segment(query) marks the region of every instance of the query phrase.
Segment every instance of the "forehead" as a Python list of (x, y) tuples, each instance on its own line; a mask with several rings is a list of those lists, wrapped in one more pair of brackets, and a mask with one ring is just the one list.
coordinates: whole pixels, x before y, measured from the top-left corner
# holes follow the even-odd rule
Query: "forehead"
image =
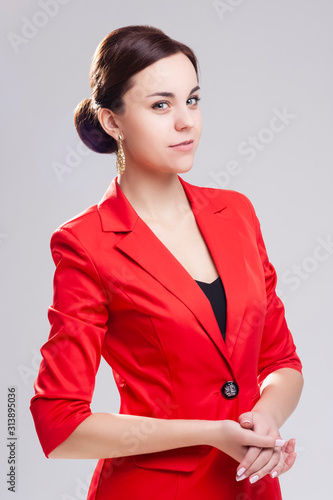
[(134, 83), (133, 87), (128, 92), (138, 96), (138, 93), (143, 96), (159, 91), (183, 92), (188, 93), (197, 83), (197, 76), (193, 65), (187, 56), (182, 53), (177, 53), (159, 60), (149, 66), (143, 70), (134, 75), (133, 79)]

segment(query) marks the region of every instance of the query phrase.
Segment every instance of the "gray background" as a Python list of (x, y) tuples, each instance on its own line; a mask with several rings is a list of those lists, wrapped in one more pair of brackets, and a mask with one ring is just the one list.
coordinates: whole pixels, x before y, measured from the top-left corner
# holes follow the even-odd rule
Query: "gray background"
[[(1, 51), (1, 119), (2, 159), (0, 238), (1, 286), (1, 348), (0, 435), (0, 498), (16, 498), (22, 500), (77, 500), (85, 498), (95, 460), (47, 460), (41, 450), (28, 407), (39, 363), (39, 349), (48, 337), (47, 309), (52, 299), (52, 280), (54, 269), (49, 250), (49, 238), (57, 226), (99, 200), (116, 173), (114, 156), (100, 156), (81, 146), (73, 124), (73, 109), (80, 100), (90, 95), (88, 72), (92, 55), (98, 43), (115, 28), (131, 24), (152, 24), (193, 48), (199, 58), (201, 73), (203, 132), (193, 169), (183, 178), (195, 184), (233, 189), (245, 193), (253, 202), (260, 220), (269, 256), (279, 274), (279, 293), (286, 306), (287, 319), (304, 365), (305, 387), (300, 405), (282, 430), (283, 437), (297, 437), (298, 458), (293, 470), (280, 478), (285, 500), (324, 498), (331, 497), (331, 447), (333, 443), (332, 380), (331, 364), (333, 235), (332, 222), (332, 23), (333, 5), (331, 0), (226, 0), (218, 4), (212, 0), (126, 1), (33, 0), (2, 0), (0, 8), (2, 32)], [(17, 493), (7, 492), (7, 386), (17, 387)], [(102, 361), (92, 407), (93, 411), (118, 412), (119, 399), (109, 370)], [(269, 130), (273, 116), (284, 111), (287, 115), (278, 132)], [(245, 153), (250, 135), (258, 138), (260, 150)], [(234, 159), (236, 167), (231, 172), (230, 165)]]

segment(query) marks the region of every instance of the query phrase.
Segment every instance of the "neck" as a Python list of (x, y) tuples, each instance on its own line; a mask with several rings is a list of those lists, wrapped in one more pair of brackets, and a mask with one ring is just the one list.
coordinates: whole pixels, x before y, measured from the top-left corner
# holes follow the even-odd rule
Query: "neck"
[(140, 217), (146, 220), (154, 221), (169, 220), (174, 220), (181, 215), (191, 211), (191, 207), (177, 174), (164, 172), (133, 172), (129, 169), (120, 176), (118, 176), (118, 183), (122, 191)]

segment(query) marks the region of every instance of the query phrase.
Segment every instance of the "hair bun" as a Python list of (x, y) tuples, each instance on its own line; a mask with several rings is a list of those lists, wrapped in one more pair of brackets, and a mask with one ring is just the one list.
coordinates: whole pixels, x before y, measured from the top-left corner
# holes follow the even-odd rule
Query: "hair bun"
[(74, 123), (78, 134), (86, 146), (97, 153), (113, 153), (117, 151), (117, 143), (114, 138), (105, 132), (98, 119), (97, 112), (93, 105), (93, 101), (90, 97), (89, 99), (85, 99), (78, 104), (74, 111)]

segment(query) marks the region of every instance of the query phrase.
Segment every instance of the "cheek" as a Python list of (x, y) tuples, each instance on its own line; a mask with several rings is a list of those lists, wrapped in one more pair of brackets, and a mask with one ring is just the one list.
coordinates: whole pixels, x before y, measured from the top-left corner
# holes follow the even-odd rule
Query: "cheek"
[(169, 126), (167, 117), (156, 117), (146, 116), (139, 120), (134, 121), (124, 130), (125, 136), (127, 139), (127, 148), (133, 154), (138, 153), (150, 156), (168, 145), (168, 135), (167, 131)]
[(202, 117), (200, 109), (199, 108), (196, 118), (196, 124), (195, 126), (199, 136), (201, 135), (202, 127)]

